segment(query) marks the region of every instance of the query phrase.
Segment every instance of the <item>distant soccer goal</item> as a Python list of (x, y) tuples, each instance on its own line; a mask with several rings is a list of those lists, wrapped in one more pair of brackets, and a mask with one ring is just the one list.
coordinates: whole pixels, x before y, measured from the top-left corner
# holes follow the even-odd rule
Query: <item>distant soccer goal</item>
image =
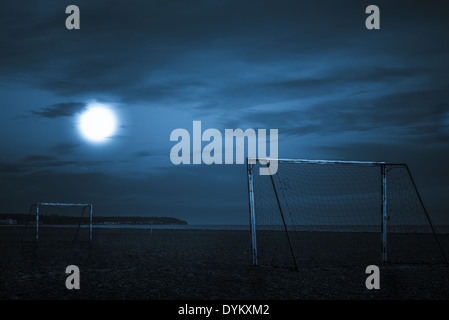
[(262, 167), (268, 168), (265, 159), (251, 159), (247, 160), (247, 171), (253, 264), (293, 267), (304, 266), (313, 266), (352, 265), (362, 263), (395, 262), (400, 263), (447, 263), (445, 248), (440, 238), (447, 242), (449, 234), (439, 236), (424, 205), (410, 171), (407, 165), (381, 162), (308, 160), (294, 159), (278, 159), (278, 169), (275, 175), (260, 175), (258, 170)]
[(93, 208), (93, 204), (71, 203), (61, 203), (39, 202), (31, 205), (26, 219), (21, 241), (38, 241), (42, 240), (71, 241), (87, 241), (92, 242), (92, 228)]

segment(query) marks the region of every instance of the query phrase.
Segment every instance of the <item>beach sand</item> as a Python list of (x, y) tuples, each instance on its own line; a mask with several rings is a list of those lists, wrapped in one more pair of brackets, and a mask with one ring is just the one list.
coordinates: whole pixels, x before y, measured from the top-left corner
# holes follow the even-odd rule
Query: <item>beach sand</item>
[[(359, 258), (366, 252), (370, 252), (366, 259), (354, 259), (353, 243), (361, 243), (362, 234), (351, 234), (349, 242), (343, 234), (336, 235), (317, 232), (303, 233), (299, 270), (294, 271), (290, 268), (268, 262), (261, 266), (253, 266), (251, 256), (251, 236), (249, 231), (211, 230), (169, 230), (157, 229), (151, 232), (145, 229), (118, 229), (94, 228), (93, 242), (63, 242), (58, 240), (70, 237), (75, 233), (72, 228), (43, 228), (39, 244), (32, 242), (21, 243), (22, 227), (0, 227), (0, 299), (7, 299), (245, 299), (267, 299), (272, 300), (301, 299), (449, 299), (449, 267), (441, 264), (380, 264), (378, 252), (366, 248), (357, 254)], [(367, 264), (377, 264), (381, 268), (380, 290), (367, 290), (365, 284)], [(67, 265), (78, 265), (81, 273), (81, 290), (68, 290), (65, 286)], [(338, 250), (325, 247), (326, 243), (335, 246), (336, 237), (344, 240)], [(334, 265), (332, 256), (345, 257), (346, 263)], [(86, 235), (82, 233), (79, 239), (86, 240)], [(326, 258), (326, 252), (334, 253)], [(376, 242), (376, 250), (380, 245)]]

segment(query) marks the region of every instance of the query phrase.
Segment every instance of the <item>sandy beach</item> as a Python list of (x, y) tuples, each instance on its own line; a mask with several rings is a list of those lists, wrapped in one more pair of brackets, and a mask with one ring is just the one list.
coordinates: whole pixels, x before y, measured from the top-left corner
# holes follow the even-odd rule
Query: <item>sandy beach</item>
[[(449, 267), (442, 264), (378, 264), (381, 270), (381, 290), (367, 290), (365, 286), (365, 268), (370, 261), (374, 263), (378, 256), (370, 254), (366, 261), (351, 258), (351, 254), (335, 253), (349, 260), (343, 265), (332, 266), (332, 261), (325, 263), (326, 255), (317, 255), (317, 248), (323, 252), (325, 243), (335, 243), (334, 235), (326, 235), (333, 241), (325, 241), (326, 233), (311, 233), (300, 236), (317, 246), (301, 246), (302, 254), (298, 273), (287, 267), (266, 263), (258, 267), (252, 265), (251, 254), (251, 239), (249, 231), (209, 230), (169, 230), (157, 229), (151, 232), (145, 229), (118, 229), (94, 228), (93, 243), (81, 242), (59, 241), (70, 237), (75, 231), (71, 228), (48, 228), (37, 245), (34, 241), (21, 243), (22, 227), (0, 227), (0, 299), (245, 299), (294, 300), (313, 299), (449, 299)], [(67, 290), (65, 286), (65, 268), (69, 265), (78, 265), (81, 273), (81, 290)], [(357, 234), (352, 234), (350, 243), (357, 243)], [(307, 263), (315, 256), (314, 263)], [(81, 232), (80, 241), (85, 236)], [(350, 251), (352, 247), (343, 247)]]

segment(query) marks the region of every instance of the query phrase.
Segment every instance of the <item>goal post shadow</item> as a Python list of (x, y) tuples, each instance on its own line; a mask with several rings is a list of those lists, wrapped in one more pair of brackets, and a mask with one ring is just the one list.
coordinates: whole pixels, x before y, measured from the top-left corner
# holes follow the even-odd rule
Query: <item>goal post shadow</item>
[[(255, 183), (258, 173), (256, 169), (261, 166), (265, 166), (269, 168), (267, 164), (274, 160), (278, 162), (278, 170), (282, 172), (281, 164), (301, 165), (334, 166), (340, 165), (349, 167), (356, 166), (361, 166), (378, 167), (380, 169), (376, 175), (379, 174), (380, 194), (379, 200), (380, 212), (380, 223), (379, 227), (381, 235), (381, 262), (386, 263), (390, 262), (388, 255), (388, 236), (389, 207), (394, 206), (388, 202), (388, 192), (396, 186), (388, 187), (388, 172), (393, 168), (405, 168), (407, 176), (410, 180), (412, 187), (426, 220), (436, 241), (439, 251), (447, 265), (448, 261), (440, 240), (422, 200), (409, 168), (406, 164), (402, 164), (368, 161), (351, 161), (329, 160), (282, 159), (256, 158), (246, 158), (247, 170), (248, 194), (251, 237), (252, 237), (251, 248), (253, 265), (260, 265), (260, 252), (258, 246), (259, 239), (258, 234), (260, 226), (258, 226), (257, 197)], [(276, 184), (272, 174), (269, 178), (271, 183), (267, 182), (267, 187), (273, 190), (269, 193), (274, 196), (276, 205), (272, 204), (274, 209), (280, 217), (282, 224), (282, 231), (285, 235), (295, 270), (298, 270), (298, 263), (290, 236), (290, 231), (288, 225), (285, 220), (284, 207), (286, 205), (289, 212), (288, 203), (282, 203), (279, 193), (283, 193), (282, 184), (283, 182), (279, 176)], [(298, 194), (294, 196), (298, 199)], [(295, 229), (294, 221), (292, 225)], [(283, 200), (287, 199), (284, 195)]]
[(80, 217), (76, 226), (76, 230), (72, 242), (77, 242), (79, 232), (82, 224), (86, 209), (90, 210), (89, 211), (89, 220), (88, 224), (89, 232), (89, 238), (88, 242), (92, 244), (93, 222), (93, 204), (89, 203), (66, 203), (39, 202), (31, 204), (29, 210), (26, 216), (26, 220), (23, 229), (21, 240), (22, 243), (31, 241), (25, 241), (25, 237), (26, 233), (29, 229), (29, 225), (31, 220), (33, 220), (33, 213), (35, 214), (34, 227), (34, 241), (32, 242), (39, 243), (40, 209), (43, 207), (58, 207), (62, 208), (67, 207), (77, 207), (82, 208), (82, 211)]

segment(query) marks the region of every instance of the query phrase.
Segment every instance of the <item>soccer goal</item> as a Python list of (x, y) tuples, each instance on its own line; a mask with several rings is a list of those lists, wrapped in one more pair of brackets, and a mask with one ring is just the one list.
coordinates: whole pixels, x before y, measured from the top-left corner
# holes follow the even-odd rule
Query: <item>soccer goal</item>
[(268, 168), (267, 159), (247, 158), (247, 171), (253, 264), (293, 267), (297, 269), (299, 265), (320, 267), (339, 265), (352, 265), (360, 263), (396, 262), (401, 263), (447, 263), (443, 241), (449, 242), (449, 234), (438, 235), (423, 202), (407, 165), (381, 162), (311, 160), (291, 159), (278, 159), (278, 169), (274, 175), (259, 175), (259, 168)]
[(32, 204), (26, 217), (25, 224), (22, 236), (22, 242), (33, 240), (37, 242), (42, 239), (48, 240), (67, 241), (87, 241), (92, 242), (92, 224), (93, 204), (71, 203), (58, 203), (40, 202)]

